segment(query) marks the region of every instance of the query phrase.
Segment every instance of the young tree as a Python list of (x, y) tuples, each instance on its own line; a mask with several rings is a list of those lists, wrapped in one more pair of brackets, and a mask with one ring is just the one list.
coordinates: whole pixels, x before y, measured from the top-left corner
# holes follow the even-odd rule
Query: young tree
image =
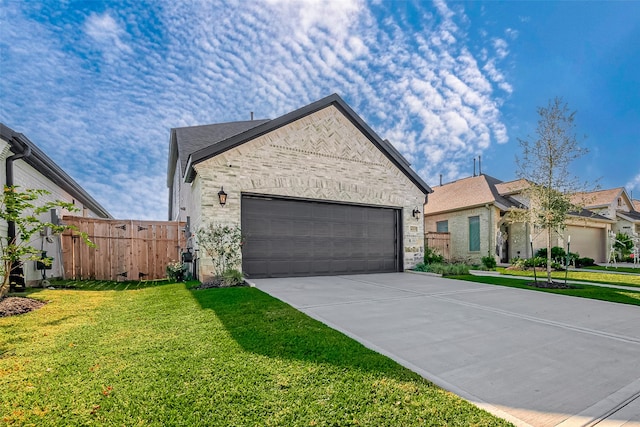
[(222, 277), (228, 270), (238, 269), (240, 263), (243, 240), (240, 227), (236, 226), (212, 223), (210, 223), (198, 229), (196, 234), (198, 243), (201, 246), (212, 261), (214, 268), (214, 276)]
[[(16, 186), (9, 187), (5, 186), (0, 199), (0, 219), (6, 221), (10, 230), (9, 236), (0, 236), (0, 250), (1, 254), (0, 273), (3, 278), (0, 288), (0, 300), (9, 292), (11, 274), (16, 272), (23, 262), (28, 260), (41, 261), (45, 263), (51, 262), (47, 259), (41, 259), (41, 251), (32, 245), (32, 237), (47, 227), (55, 234), (60, 233), (68, 229), (76, 229), (72, 226), (62, 225), (40, 220), (39, 216), (44, 213), (48, 213), (52, 209), (60, 207), (72, 211), (77, 211), (73, 204), (57, 200), (40, 204), (36, 201), (42, 196), (49, 194), (46, 190), (34, 189), (28, 189), (19, 192)], [(94, 246), (85, 233), (80, 233), (85, 243)]]
[(577, 203), (574, 196), (579, 192), (584, 191), (587, 185), (581, 182), (570, 170), (571, 163), (589, 151), (581, 146), (575, 134), (575, 112), (570, 112), (566, 103), (556, 97), (545, 107), (538, 108), (539, 119), (536, 130), (536, 138), (518, 139), (522, 152), (522, 156), (516, 156), (517, 172), (518, 177), (527, 180), (530, 184), (525, 193), (529, 199), (529, 209), (514, 209), (510, 214), (510, 222), (527, 222), (546, 232), (547, 242), (547, 282), (551, 284), (551, 250), (553, 233), (565, 229), (567, 218), (570, 212), (579, 212), (584, 208)]

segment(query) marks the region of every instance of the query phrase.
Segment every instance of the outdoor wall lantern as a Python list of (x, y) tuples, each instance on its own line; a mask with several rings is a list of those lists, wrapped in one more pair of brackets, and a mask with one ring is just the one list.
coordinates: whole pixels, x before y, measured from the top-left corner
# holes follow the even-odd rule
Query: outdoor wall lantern
[(412, 216), (417, 219), (419, 219), (419, 216), (420, 212), (418, 208), (416, 207), (412, 212)]
[(224, 207), (226, 203), (227, 199), (227, 193), (225, 192), (224, 191), (222, 186), (221, 189), (218, 193), (219, 201), (221, 206)]

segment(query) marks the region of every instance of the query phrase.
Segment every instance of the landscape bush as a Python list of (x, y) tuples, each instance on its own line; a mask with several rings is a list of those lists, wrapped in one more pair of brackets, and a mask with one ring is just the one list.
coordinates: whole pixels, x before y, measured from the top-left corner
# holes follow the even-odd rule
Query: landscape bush
[(577, 258), (575, 261), (575, 265), (577, 268), (591, 266), (595, 265), (595, 263), (594, 259), (586, 257), (581, 257), (583, 258)]
[(496, 268), (497, 264), (495, 257), (491, 256), (485, 256), (483, 257), (482, 258), (482, 265), (488, 270), (492, 270)]
[[(564, 264), (567, 256), (566, 251), (562, 247), (554, 246), (551, 250), (551, 259), (556, 262)], [(547, 258), (547, 248), (540, 248), (536, 253), (537, 257)], [(579, 256), (579, 254), (569, 253), (570, 262)]]
[(424, 260), (424, 264), (439, 264), (444, 262), (444, 257), (440, 254), (434, 249), (430, 248), (426, 247), (428, 248), (425, 248)]
[(414, 271), (424, 272), (428, 272), (429, 270), (429, 265), (428, 265), (424, 263), (419, 263), (414, 267)]
[(235, 269), (227, 269), (223, 274), (223, 285), (230, 287), (242, 285), (244, 281), (243, 276), (241, 272)]
[(185, 273), (187, 269), (187, 266), (181, 262), (177, 261), (173, 261), (167, 265), (166, 269), (167, 276), (171, 282), (182, 282), (184, 279)]
[(433, 264), (419, 264), (413, 269), (416, 271), (429, 272), (437, 274), (441, 274), (442, 276), (463, 275), (469, 274), (469, 266), (465, 264), (461, 263), (450, 264), (442, 263), (435, 263)]

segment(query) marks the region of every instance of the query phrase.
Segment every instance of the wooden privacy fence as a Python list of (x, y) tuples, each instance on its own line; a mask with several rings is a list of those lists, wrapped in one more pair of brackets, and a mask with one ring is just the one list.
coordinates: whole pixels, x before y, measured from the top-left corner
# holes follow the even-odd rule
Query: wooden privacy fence
[(65, 279), (128, 280), (143, 280), (160, 279), (166, 277), (166, 267), (171, 261), (180, 260), (180, 249), (185, 247), (184, 222), (145, 221), (133, 220), (110, 220), (69, 216), (63, 216), (64, 224), (75, 226), (79, 231), (87, 233), (90, 240), (96, 244), (96, 248), (89, 248), (77, 233), (68, 230), (62, 234), (62, 253)]
[(439, 254), (443, 256), (445, 260), (450, 260), (450, 233), (446, 232), (426, 232), (425, 235), (425, 246), (432, 249), (436, 250)]

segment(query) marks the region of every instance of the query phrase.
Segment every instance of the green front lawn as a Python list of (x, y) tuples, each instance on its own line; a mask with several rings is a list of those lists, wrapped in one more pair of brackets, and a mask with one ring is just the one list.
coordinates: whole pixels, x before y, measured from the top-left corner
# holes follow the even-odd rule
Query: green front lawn
[(9, 425), (61, 426), (76, 425), (288, 426), (341, 425), (399, 426), (422, 425), (504, 425), (508, 423), (437, 387), (410, 371), (254, 288), (232, 288), (189, 291), (182, 283), (115, 291), (103, 283), (100, 290), (46, 290), (32, 292), (32, 297), (49, 301), (43, 308), (25, 315), (0, 319), (0, 422)]
[(616, 272), (620, 272), (636, 274), (640, 275), (640, 267), (636, 268), (628, 267), (610, 267), (595, 265), (597, 266), (593, 266), (583, 267), (583, 268), (591, 270), (607, 271), (609, 272), (613, 271)]
[[(627, 275), (608, 273), (596, 271), (591, 272), (577, 271), (572, 271), (570, 270), (567, 275), (569, 280), (573, 280), (598, 283), (610, 284), (637, 287), (640, 287), (640, 275)], [(495, 269), (504, 275), (534, 277), (533, 271), (506, 270), (504, 267)], [(563, 281), (565, 277), (565, 271), (556, 271), (552, 273), (552, 278)], [(536, 272), (538, 279), (542, 278), (546, 278), (546, 271), (539, 272)]]
[[(586, 285), (572, 285), (577, 288), (569, 289), (553, 289), (539, 288), (527, 285), (524, 280), (502, 276), (480, 276), (467, 275), (463, 276), (451, 276), (450, 278), (474, 282), (490, 284), (538, 291), (579, 297), (634, 305), (640, 305), (640, 290), (634, 291), (598, 286)], [(539, 282), (541, 277), (538, 277)]]

